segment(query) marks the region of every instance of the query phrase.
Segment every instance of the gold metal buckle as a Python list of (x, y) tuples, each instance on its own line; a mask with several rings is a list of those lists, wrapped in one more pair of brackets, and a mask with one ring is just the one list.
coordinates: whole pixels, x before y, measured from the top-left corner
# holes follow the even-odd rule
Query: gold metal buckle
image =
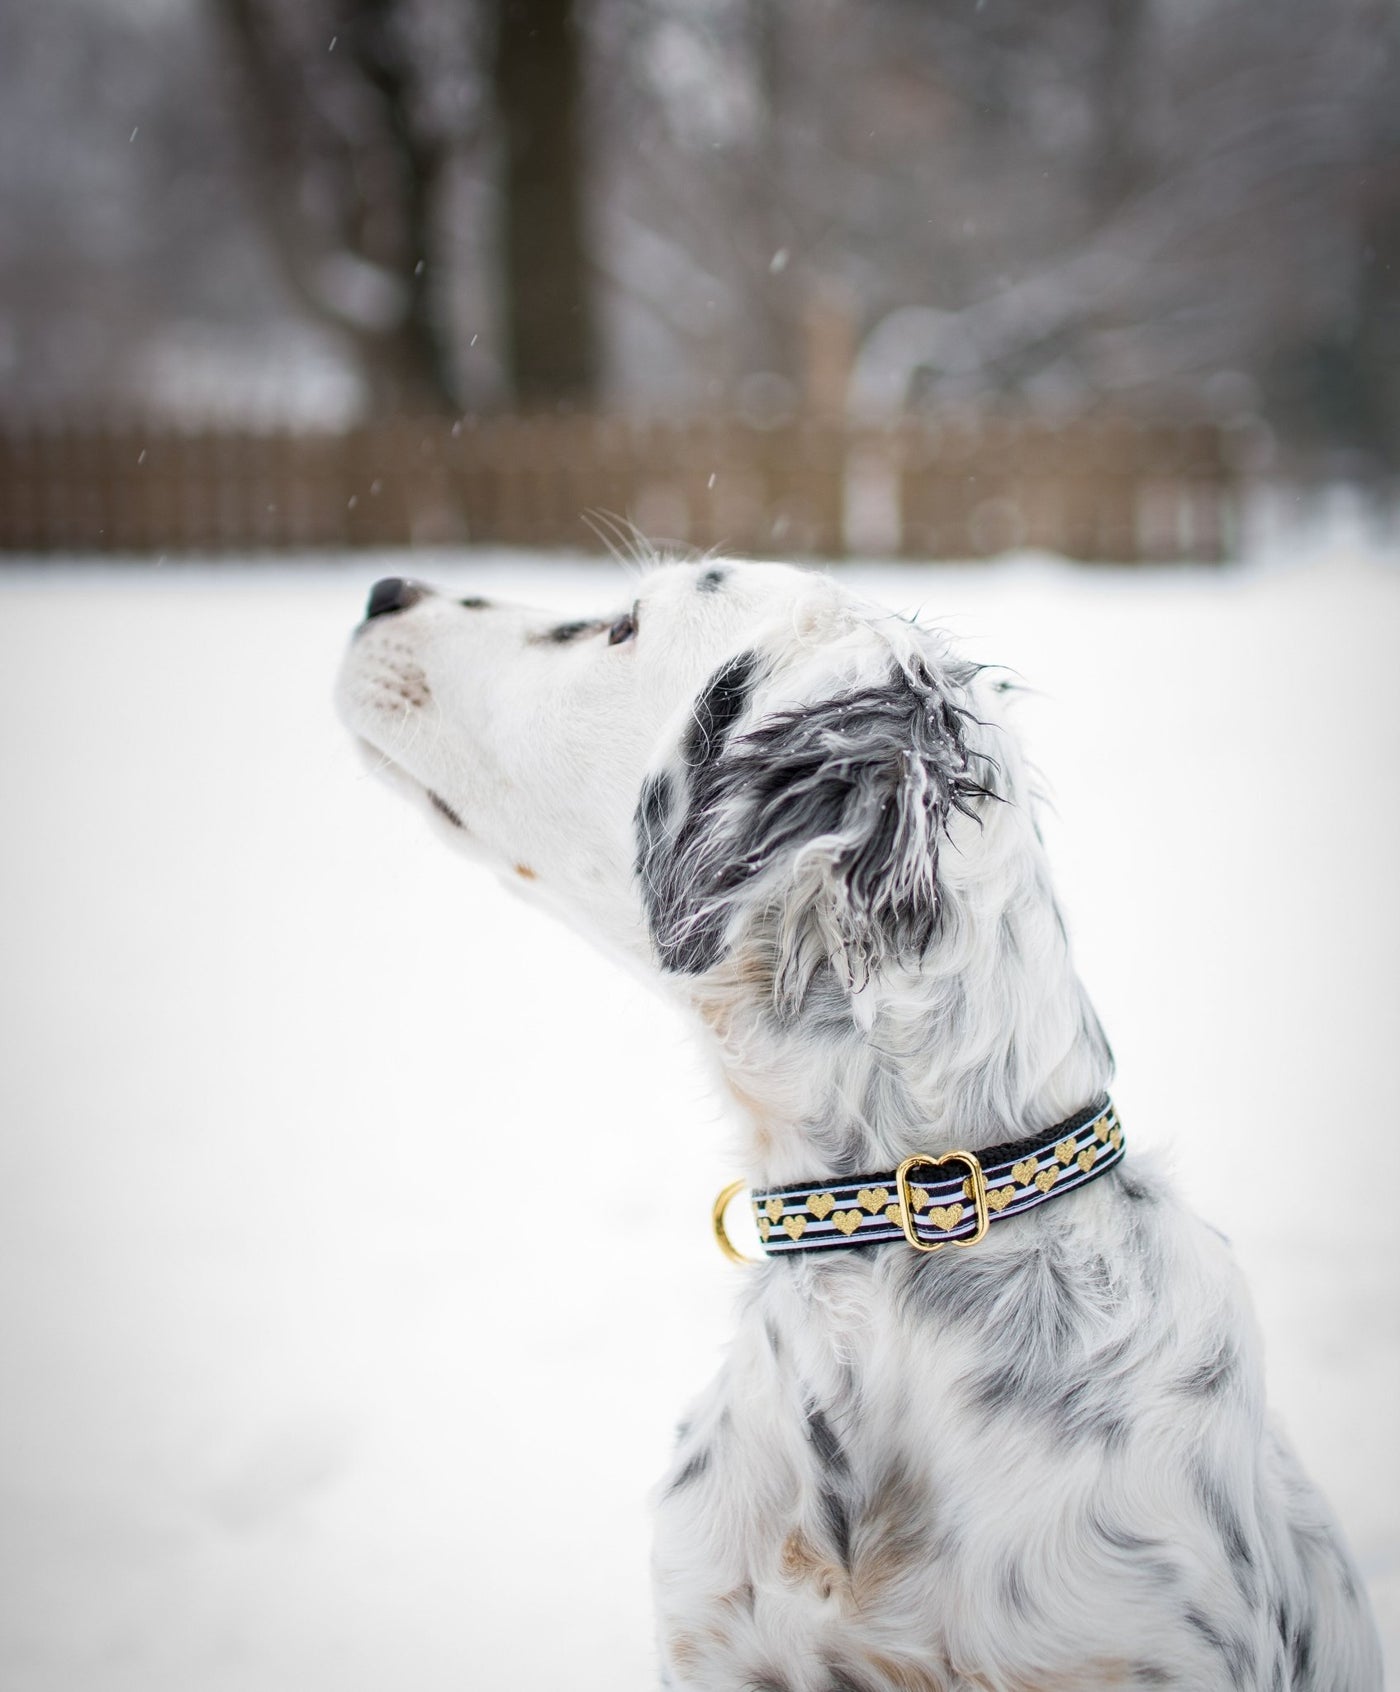
[(766, 1261), (766, 1257), (758, 1258), (746, 1256), (735, 1247), (727, 1232), (726, 1215), (729, 1206), (736, 1197), (747, 1189), (747, 1182), (741, 1179), (728, 1184), (715, 1199), (712, 1211), (712, 1223), (715, 1240), (727, 1260), (741, 1266), (755, 1266)]
[[(901, 1224), (906, 1240), (917, 1251), (934, 1254), (950, 1244), (962, 1247), (970, 1247), (980, 1242), (988, 1231), (990, 1219), (985, 1178), (979, 1161), (975, 1155), (963, 1150), (953, 1150), (941, 1156), (914, 1155), (903, 1160), (896, 1173), (896, 1182), (901, 1208)], [(969, 1170), (969, 1179), (965, 1186), (970, 1191), (977, 1222), (975, 1232), (966, 1239), (926, 1242), (918, 1236), (915, 1226), (915, 1212), (910, 1181), (910, 1171), (918, 1166), (939, 1167), (953, 1161), (961, 1162)]]

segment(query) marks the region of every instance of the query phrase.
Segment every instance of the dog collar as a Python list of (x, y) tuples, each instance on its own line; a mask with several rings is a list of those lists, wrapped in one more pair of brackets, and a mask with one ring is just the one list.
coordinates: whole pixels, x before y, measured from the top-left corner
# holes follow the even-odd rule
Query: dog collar
[[(1124, 1156), (1124, 1135), (1111, 1101), (1105, 1098), (1044, 1134), (1002, 1144), (975, 1154), (961, 1150), (907, 1157), (893, 1173), (858, 1177), (838, 1183), (799, 1183), (750, 1194), (764, 1253), (768, 1256), (905, 1241), (918, 1252), (933, 1253), (948, 1245), (968, 1247), (981, 1241), (993, 1221), (1003, 1221), (1086, 1184), (1117, 1164)], [(714, 1231), (721, 1249), (732, 1261), (749, 1263), (729, 1239), (725, 1219), (729, 1205), (746, 1187), (742, 1181), (727, 1186), (714, 1203)]]

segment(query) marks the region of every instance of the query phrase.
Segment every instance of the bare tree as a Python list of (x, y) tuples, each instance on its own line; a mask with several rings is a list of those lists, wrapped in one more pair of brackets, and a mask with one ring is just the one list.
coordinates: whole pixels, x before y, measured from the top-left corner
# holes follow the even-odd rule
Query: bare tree
[[(801, 374), (801, 325), (814, 298), (844, 299), (884, 409), (913, 403), (1249, 413), (1267, 419), (1285, 445), (1352, 452), (1352, 462), (1400, 462), (1400, 17), (1391, 0), (959, 0), (200, 0), (156, 8), (56, 0), (0, 10), (0, 363), (10, 395), (153, 395), (153, 358), (186, 359), (180, 325), (205, 335), (225, 364), (247, 345), (250, 387), (308, 318), (336, 328), (377, 409), (592, 402), (601, 388), (624, 406), (776, 408)], [(210, 16), (239, 52), (219, 53)]]
[(258, 207), (273, 232), (286, 277), (303, 307), (350, 339), (378, 410), (459, 409), (458, 382), (441, 291), (438, 228), (447, 169), (454, 156), (471, 145), (480, 130), (477, 113), (459, 114), (455, 126), (435, 112), (413, 50), (410, 11), (395, 0), (341, 0), (295, 9), (271, 5), (265, 0), (217, 0), (247, 73), (247, 136)]

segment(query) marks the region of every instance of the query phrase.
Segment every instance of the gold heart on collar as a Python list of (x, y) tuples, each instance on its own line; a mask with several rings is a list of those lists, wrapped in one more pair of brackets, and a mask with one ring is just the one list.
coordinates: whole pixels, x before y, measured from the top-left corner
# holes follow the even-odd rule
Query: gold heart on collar
[(1100, 1143), (1105, 1143), (1109, 1137), (1111, 1120), (1106, 1114), (1095, 1126), (1095, 1135)]
[(1056, 1182), (1060, 1172), (1059, 1168), (1053, 1165), (1038, 1173), (1033, 1184), (1043, 1193), (1048, 1193)]
[(989, 1209), (999, 1212), (1011, 1202), (1015, 1195), (1014, 1189), (1010, 1184), (1002, 1187), (987, 1191), (986, 1200)]
[(770, 1197), (766, 1202), (765, 1209), (770, 1222), (776, 1224), (782, 1218), (784, 1207), (783, 1199), (776, 1197)]
[(809, 1195), (807, 1202), (807, 1209), (816, 1220), (822, 1220), (831, 1212), (835, 1205), (835, 1200), (831, 1193), (822, 1191)]
[(1116, 1124), (1111, 1130), (1109, 1135), (1110, 1141), (1115, 1151), (1121, 1149), (1123, 1138), (1121, 1129)]
[(806, 1227), (806, 1216), (799, 1213), (783, 1217), (782, 1225), (784, 1230), (794, 1242), (800, 1238)]
[(765, 1242), (769, 1239), (772, 1231), (772, 1224), (766, 1215), (759, 1217), (757, 1223), (758, 1231), (761, 1239)]
[(1067, 1167), (1074, 1159), (1077, 1148), (1077, 1141), (1075, 1137), (1071, 1136), (1057, 1143), (1055, 1147), (1055, 1154), (1060, 1164)]
[(1017, 1183), (1024, 1186), (1031, 1184), (1035, 1179), (1039, 1163), (1035, 1157), (1030, 1157), (1013, 1165), (1011, 1173)]
[(834, 1226), (846, 1236), (852, 1234), (861, 1224), (864, 1219), (860, 1211), (856, 1210), (834, 1212), (831, 1219)]
[(920, 1187), (913, 1187), (911, 1193), (915, 1211), (921, 1212), (928, 1207), (930, 1200), (928, 1192)]
[(1083, 1173), (1088, 1174), (1092, 1169), (1098, 1155), (1096, 1146), (1090, 1146), (1079, 1152), (1076, 1161), (1079, 1168)]
[(962, 1219), (965, 1207), (961, 1202), (942, 1207), (935, 1207), (929, 1211), (929, 1220), (940, 1230), (949, 1231), (958, 1226)]
[(884, 1187), (869, 1189), (861, 1189), (857, 1194), (857, 1202), (864, 1210), (873, 1215), (882, 1209), (889, 1201), (890, 1195)]

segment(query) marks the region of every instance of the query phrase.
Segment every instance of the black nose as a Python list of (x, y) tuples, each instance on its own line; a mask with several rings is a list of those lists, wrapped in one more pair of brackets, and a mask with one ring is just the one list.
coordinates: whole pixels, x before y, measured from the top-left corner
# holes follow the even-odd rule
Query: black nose
[(370, 593), (366, 610), (367, 619), (407, 609), (421, 599), (427, 590), (420, 584), (403, 578), (384, 578), (375, 583)]

